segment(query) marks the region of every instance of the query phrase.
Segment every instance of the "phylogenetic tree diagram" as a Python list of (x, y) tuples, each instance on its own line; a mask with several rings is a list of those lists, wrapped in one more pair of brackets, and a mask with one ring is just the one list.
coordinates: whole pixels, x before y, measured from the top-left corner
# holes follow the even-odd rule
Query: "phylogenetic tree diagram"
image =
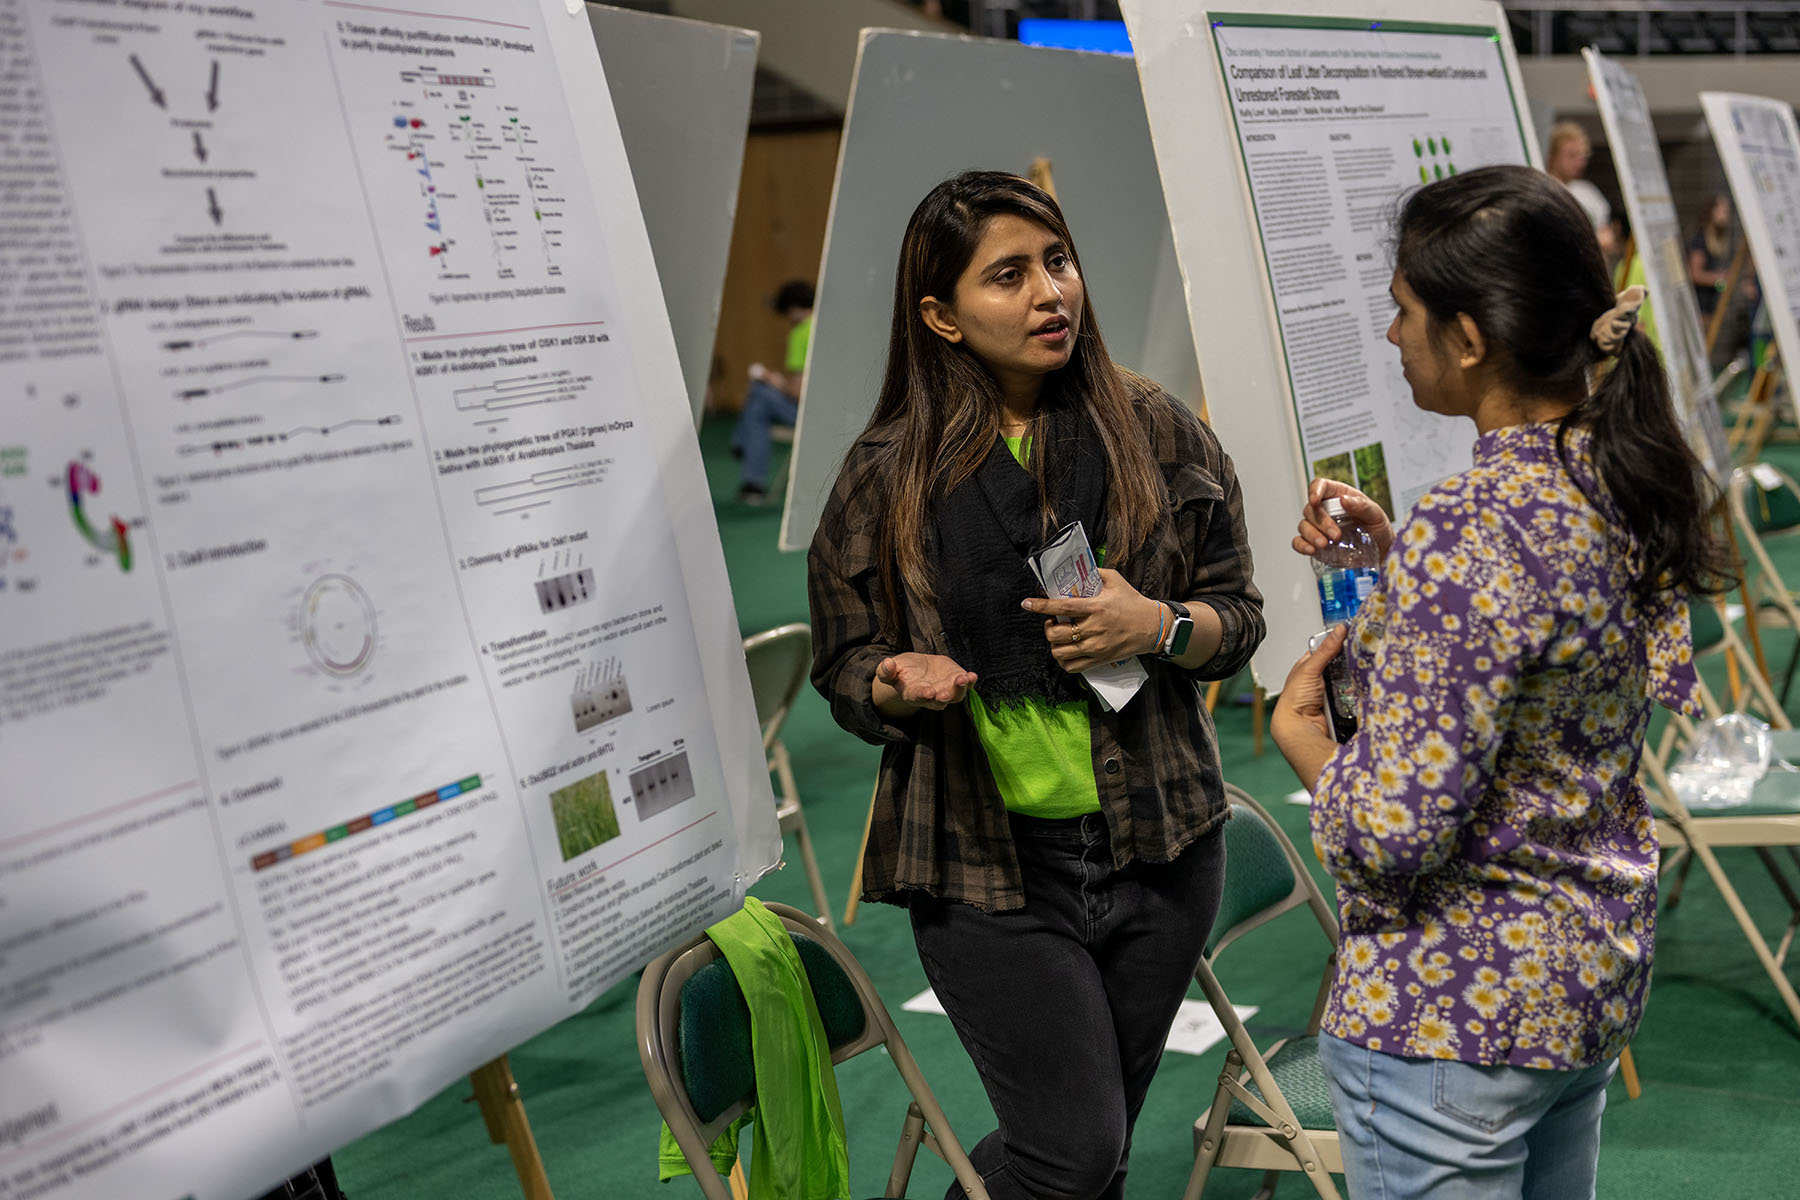
[(497, 380), (491, 383), (456, 389), (453, 396), (457, 410), (467, 412), (489, 412), (578, 398), (586, 392), (593, 379), (591, 374), (578, 374), (568, 369), (556, 369)]

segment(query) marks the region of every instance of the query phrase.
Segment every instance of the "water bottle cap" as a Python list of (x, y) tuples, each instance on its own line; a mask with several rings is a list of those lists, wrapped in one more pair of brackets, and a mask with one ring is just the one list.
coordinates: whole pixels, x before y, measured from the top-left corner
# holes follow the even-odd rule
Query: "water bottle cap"
[(1324, 502), (1324, 508), (1328, 516), (1335, 520), (1339, 520), (1345, 517), (1346, 513), (1341, 497), (1328, 497)]

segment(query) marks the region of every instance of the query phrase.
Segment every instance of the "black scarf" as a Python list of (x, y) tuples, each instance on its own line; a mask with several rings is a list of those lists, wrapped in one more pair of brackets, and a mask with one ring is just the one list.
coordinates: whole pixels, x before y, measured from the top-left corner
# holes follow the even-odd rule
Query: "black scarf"
[[(951, 493), (938, 489), (933, 502), (933, 554), (938, 605), (951, 657), (978, 676), (976, 688), (987, 706), (1015, 704), (1030, 697), (1055, 704), (1086, 699), (1079, 679), (1056, 664), (1043, 631), (1043, 617), (1020, 608), (1022, 599), (1045, 594), (1025, 559), (1045, 542), (1035, 476), (1015, 459), (1003, 439), (997, 438), (978, 471)], [(1107, 483), (1106, 459), (1097, 434), (1084, 414), (1059, 405), (1044, 412), (1029, 452), (1044, 459), (1046, 486), (1055, 514), (1054, 529), (1079, 520), (1096, 555), (1106, 543), (1105, 522)]]

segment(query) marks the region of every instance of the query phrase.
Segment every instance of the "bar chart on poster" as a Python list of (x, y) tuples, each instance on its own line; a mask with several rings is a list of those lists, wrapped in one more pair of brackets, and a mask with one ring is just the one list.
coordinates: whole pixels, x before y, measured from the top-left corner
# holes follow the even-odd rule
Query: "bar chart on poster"
[(702, 470), (673, 343), (648, 246), (586, 13), (539, 0), (437, 0), (430, 11), (258, 2), (219, 7), (0, 2), (0, 84), (20, 101), (1, 110), (0, 257), (0, 780), (0, 1197), (190, 1196), (242, 1200), (423, 1099), (581, 1006), (654, 954), (732, 909), (781, 850), (712, 509), (682, 483)]

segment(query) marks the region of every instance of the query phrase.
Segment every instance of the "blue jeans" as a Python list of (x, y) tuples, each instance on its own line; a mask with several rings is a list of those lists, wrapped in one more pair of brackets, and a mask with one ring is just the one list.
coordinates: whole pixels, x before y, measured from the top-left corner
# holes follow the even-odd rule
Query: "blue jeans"
[[(1098, 813), (1064, 820), (1009, 818), (1026, 892), (1025, 908), (987, 914), (971, 905), (919, 897), (910, 908), (917, 949), (926, 974), (981, 1077), (1000, 1126), (968, 1151), (993, 1200), (1116, 1200), (1122, 1196), (1131, 1132), (1218, 908), (1225, 871), (1223, 830), (1216, 829), (1184, 850), (1173, 863), (1114, 866), (1105, 819)], [(962, 1200), (963, 1188), (953, 1183), (947, 1200)]]
[(1401, 1058), (1321, 1034), (1318, 1051), (1329, 1083), (1350, 1196), (1358, 1200), (1490, 1200), (1592, 1200), (1606, 1090), (1617, 1061), (1566, 1071), (1475, 1065), (1453, 1061)]
[(772, 429), (775, 424), (793, 428), (797, 420), (798, 402), (771, 384), (755, 379), (749, 385), (744, 406), (734, 430), (731, 445), (742, 454), (741, 485), (761, 490), (767, 488), (772, 448)]

